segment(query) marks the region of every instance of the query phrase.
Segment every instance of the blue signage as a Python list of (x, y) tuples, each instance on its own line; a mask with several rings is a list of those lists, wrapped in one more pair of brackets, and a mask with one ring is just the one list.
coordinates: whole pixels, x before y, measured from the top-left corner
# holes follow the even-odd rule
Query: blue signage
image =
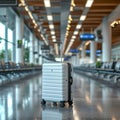
[(70, 49), (69, 52), (74, 53), (78, 53), (80, 51), (77, 49)]
[(80, 35), (80, 40), (94, 40), (95, 39), (95, 35), (90, 33), (85, 33)]

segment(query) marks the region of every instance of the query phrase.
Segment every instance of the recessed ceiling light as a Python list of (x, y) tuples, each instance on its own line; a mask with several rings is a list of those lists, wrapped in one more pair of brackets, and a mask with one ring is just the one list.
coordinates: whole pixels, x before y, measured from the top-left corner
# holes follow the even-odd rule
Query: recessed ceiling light
[(50, 0), (44, 0), (45, 7), (51, 7)]
[(91, 7), (94, 1), (95, 0), (88, 0), (85, 6), (86, 7)]
[(49, 21), (52, 21), (53, 19), (52, 15), (48, 15), (47, 18)]
[(50, 24), (49, 27), (50, 29), (54, 29), (54, 25), (52, 24)]
[(76, 27), (76, 29), (80, 29), (82, 25), (79, 25), (79, 23)]
[(87, 15), (81, 15), (80, 20), (83, 21), (85, 20), (86, 16)]
[(52, 39), (55, 39), (56, 37), (57, 36), (52, 36)]
[(70, 40), (74, 42), (76, 40), (72, 39)]
[(51, 31), (51, 35), (55, 35), (55, 31)]
[(53, 42), (56, 42), (56, 39), (52, 39)]
[(76, 37), (77, 36), (72, 36), (72, 39), (75, 39)]
[(78, 33), (78, 31), (74, 31), (74, 35), (77, 35)]

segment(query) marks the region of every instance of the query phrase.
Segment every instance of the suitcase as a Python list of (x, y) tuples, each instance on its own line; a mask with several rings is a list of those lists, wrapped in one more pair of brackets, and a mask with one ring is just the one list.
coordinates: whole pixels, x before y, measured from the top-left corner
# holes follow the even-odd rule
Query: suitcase
[(70, 64), (66, 63), (45, 63), (43, 64), (42, 75), (42, 99), (41, 103), (44, 104), (46, 104), (46, 101), (51, 101), (56, 104), (58, 102), (60, 102), (60, 106), (63, 107), (65, 106), (65, 102), (68, 102), (70, 106), (71, 104), (72, 106), (71, 90), (71, 80), (72, 80)]

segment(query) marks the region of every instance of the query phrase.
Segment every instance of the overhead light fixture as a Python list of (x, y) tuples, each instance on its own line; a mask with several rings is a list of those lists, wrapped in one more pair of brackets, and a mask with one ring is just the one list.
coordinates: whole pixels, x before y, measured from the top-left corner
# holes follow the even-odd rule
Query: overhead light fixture
[(85, 43), (85, 46), (89, 45), (91, 42), (92, 41), (89, 41)]
[(71, 22), (71, 20), (68, 20), (69, 25)]
[(51, 7), (50, 0), (44, 0), (45, 7)]
[(69, 16), (69, 20), (72, 21), (72, 18), (70, 14)]
[(87, 0), (87, 2), (85, 6), (86, 7), (91, 7), (94, 1), (95, 0)]
[(71, 6), (70, 9), (70, 11), (73, 11), (73, 6)]
[(71, 29), (67, 27), (67, 30)]
[(51, 41), (56, 42), (56, 39), (54, 39)]
[(50, 24), (49, 27), (50, 29), (54, 29), (54, 25), (52, 24)]
[(70, 27), (69, 23), (67, 27), (70, 28), (71, 26)]
[(74, 8), (75, 6), (74, 0), (72, 0), (71, 4)]
[(25, 9), (28, 13), (29, 11), (29, 10), (27, 6), (25, 6)]
[(77, 35), (78, 33), (78, 31), (74, 31), (74, 35)]
[(82, 25), (78, 24), (76, 27), (76, 29), (80, 29)]
[(57, 36), (52, 36), (52, 39), (55, 39), (56, 37)]
[(55, 35), (55, 31), (51, 31), (51, 35)]
[(86, 19), (86, 15), (81, 15), (80, 20), (83, 21)]
[(73, 42), (76, 40), (72, 39), (70, 40)]
[(75, 39), (76, 37), (77, 36), (72, 36), (72, 39)]
[(47, 19), (50, 21), (54, 20), (53, 19), (52, 15), (47, 15)]

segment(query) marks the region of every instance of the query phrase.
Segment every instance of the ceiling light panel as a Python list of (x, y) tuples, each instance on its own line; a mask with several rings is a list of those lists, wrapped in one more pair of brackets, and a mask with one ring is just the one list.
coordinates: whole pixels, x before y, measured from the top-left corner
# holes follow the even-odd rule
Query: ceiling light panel
[(87, 2), (85, 6), (86, 7), (91, 7), (94, 1), (95, 0), (87, 0)]
[(78, 24), (76, 27), (76, 29), (79, 29), (83, 26)]
[(56, 39), (54, 39), (51, 41), (56, 42)]
[(48, 21), (52, 21), (53, 19), (52, 15), (48, 15), (47, 17)]
[(56, 37), (57, 36), (52, 36), (52, 39), (55, 39)]
[(51, 31), (51, 35), (55, 35), (55, 31)]
[(50, 24), (49, 27), (50, 29), (54, 29), (54, 25), (52, 24)]
[(44, 3), (45, 7), (51, 7), (50, 0), (44, 0)]
[(86, 15), (81, 15), (80, 20), (83, 21), (86, 19)]
[(78, 33), (78, 31), (74, 31), (74, 35), (77, 35)]

